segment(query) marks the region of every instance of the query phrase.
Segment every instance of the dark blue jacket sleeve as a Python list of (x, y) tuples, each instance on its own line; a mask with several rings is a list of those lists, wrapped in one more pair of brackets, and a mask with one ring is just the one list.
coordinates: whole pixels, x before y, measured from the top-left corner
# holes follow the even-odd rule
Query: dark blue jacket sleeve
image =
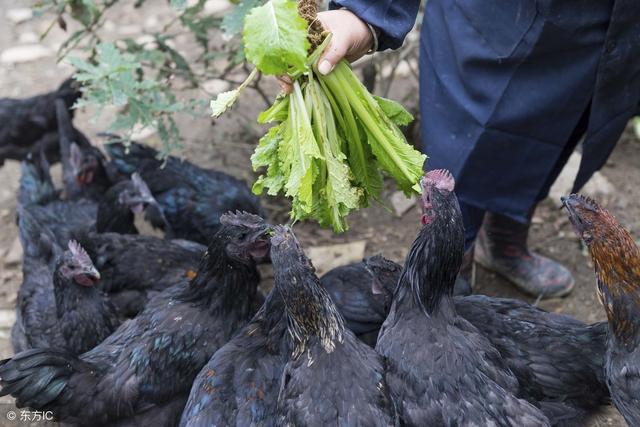
[(362, 0), (333, 0), (330, 4), (330, 9), (347, 8), (363, 20), (373, 26), (380, 30), (378, 42), (378, 50), (393, 49), (399, 48), (402, 44), (407, 34), (412, 28), (415, 22), (421, 0), (378, 0), (374, 1)]

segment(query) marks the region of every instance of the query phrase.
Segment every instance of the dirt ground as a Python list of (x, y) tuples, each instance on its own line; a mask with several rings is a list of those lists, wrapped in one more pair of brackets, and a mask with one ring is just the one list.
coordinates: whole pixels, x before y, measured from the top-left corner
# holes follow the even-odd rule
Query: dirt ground
[[(29, 6), (31, 2), (0, 0), (0, 52), (21, 45), (25, 50), (45, 48), (44, 57), (26, 62), (0, 62), (0, 97), (24, 97), (51, 90), (73, 72), (69, 66), (57, 64), (52, 53), (66, 36), (55, 27), (44, 41), (38, 41), (38, 37), (50, 23), (51, 17), (39, 17), (18, 24), (8, 19), (11, 10)], [(183, 156), (203, 166), (216, 168), (251, 181), (253, 177), (249, 165), (249, 157), (260, 134), (260, 129), (252, 124), (260, 103), (244, 99), (231, 117), (213, 123), (207, 118), (180, 118), (180, 124), (185, 140)], [(567, 313), (587, 322), (605, 320), (605, 315), (595, 297), (593, 271), (585, 251), (576, 238), (564, 213), (550, 200), (546, 200), (535, 214), (531, 243), (533, 248), (563, 263), (572, 271), (578, 285), (568, 298), (543, 301), (539, 305), (548, 310)], [(380, 205), (356, 213), (350, 219), (351, 230), (339, 237), (308, 222), (295, 225), (296, 234), (307, 248), (345, 243), (364, 242), (366, 255), (381, 253), (397, 262), (402, 260), (419, 227), (417, 208), (412, 207), (399, 218)], [(19, 164), (8, 161), (0, 170), (0, 358), (12, 355), (9, 339), (10, 328), (14, 320), (16, 292), (21, 282), (21, 270), (15, 220), (15, 196), (19, 175)], [(640, 168), (640, 143), (629, 130), (624, 135), (601, 173), (603, 179), (610, 184), (608, 190), (596, 195), (636, 236), (640, 226)], [(117, 8), (128, 13), (109, 17), (115, 37), (125, 34), (134, 37), (142, 35), (167, 14), (166, 1), (154, 0), (147, 2), (144, 9), (134, 12), (128, 7)], [(534, 302), (530, 298), (518, 292), (502, 279), (478, 267), (474, 292), (492, 295), (515, 297)], [(106, 118), (91, 123), (92, 111), (79, 111), (74, 124), (97, 141), (96, 133), (104, 129)], [(263, 199), (272, 221), (286, 221), (287, 205), (281, 200)], [(624, 422), (614, 409), (610, 409), (593, 421), (592, 426), (623, 426)], [(393, 92), (397, 97), (415, 91), (415, 82), (409, 78), (396, 82)], [(0, 412), (0, 426), (10, 425)], [(393, 193), (392, 185), (388, 185), (387, 197)], [(265, 275), (268, 284), (270, 275), (267, 268)]]

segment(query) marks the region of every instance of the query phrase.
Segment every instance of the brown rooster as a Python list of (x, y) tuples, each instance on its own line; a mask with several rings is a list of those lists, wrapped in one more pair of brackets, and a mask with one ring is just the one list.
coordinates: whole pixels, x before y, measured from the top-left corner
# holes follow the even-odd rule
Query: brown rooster
[(597, 285), (598, 297), (606, 312), (609, 325), (605, 371), (608, 386), (614, 403), (630, 426), (640, 426), (640, 250), (629, 232), (605, 209), (589, 198), (575, 194), (561, 200), (568, 211), (569, 217), (578, 235), (587, 246), (594, 263)]

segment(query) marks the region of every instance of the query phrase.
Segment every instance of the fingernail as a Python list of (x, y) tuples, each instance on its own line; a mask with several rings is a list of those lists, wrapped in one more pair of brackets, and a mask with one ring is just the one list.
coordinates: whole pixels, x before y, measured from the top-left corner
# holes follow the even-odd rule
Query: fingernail
[(330, 73), (333, 69), (334, 68), (332, 64), (327, 60), (323, 60), (318, 66), (318, 70), (321, 74), (326, 75)]

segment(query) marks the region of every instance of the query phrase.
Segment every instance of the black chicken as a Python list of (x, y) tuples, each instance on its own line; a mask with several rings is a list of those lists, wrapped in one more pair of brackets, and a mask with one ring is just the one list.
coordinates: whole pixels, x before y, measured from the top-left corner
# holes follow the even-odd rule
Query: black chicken
[[(134, 143), (127, 147), (120, 143), (106, 144), (106, 149), (111, 159), (111, 163), (123, 176), (138, 172), (149, 186), (171, 228), (172, 236), (186, 239), (206, 244), (211, 235), (215, 233), (220, 225), (219, 219), (221, 214), (230, 210), (241, 210), (257, 214), (262, 214), (258, 198), (254, 196), (244, 182), (224, 173), (201, 168), (187, 161), (183, 161), (171, 156), (164, 161), (160, 159), (159, 153), (150, 147)], [(162, 220), (152, 216), (148, 218), (156, 227), (166, 227)]]
[[(475, 295), (454, 297), (456, 313), (472, 324), (489, 339), (518, 380), (520, 385), (519, 396), (538, 406), (542, 401), (546, 412), (554, 401), (564, 404), (563, 413), (553, 419), (554, 424), (573, 422), (583, 424), (583, 420), (574, 418), (587, 416), (609, 402), (609, 395), (603, 371), (607, 329), (606, 322), (587, 325), (567, 315), (548, 312), (518, 300)], [(402, 266), (378, 256), (364, 262), (338, 268), (327, 274), (322, 279), (349, 327), (359, 331), (365, 324), (367, 333), (358, 337), (369, 343), (377, 338), (379, 329), (387, 315), (394, 291), (399, 280)]]
[(614, 404), (630, 426), (640, 426), (640, 249), (631, 235), (609, 212), (598, 205), (595, 201), (581, 195), (573, 195), (563, 199), (563, 204), (567, 208), (570, 219), (578, 235), (587, 246), (591, 255), (595, 268), (598, 295), (607, 315), (609, 330), (607, 341), (605, 372), (608, 387)]
[(93, 232), (77, 237), (101, 273), (101, 289), (108, 293), (111, 300), (120, 315), (128, 318), (135, 317), (144, 307), (149, 299), (161, 291), (176, 283), (193, 278), (197, 270), (199, 262), (206, 249), (206, 246), (183, 240), (169, 240), (151, 236), (111, 233), (98, 233)]
[(51, 161), (58, 159), (56, 113), (54, 101), (58, 98), (62, 100), (67, 110), (71, 107), (80, 96), (78, 84), (71, 79), (67, 79), (58, 89), (52, 92), (24, 99), (0, 98), (0, 146), (0, 166), (8, 159), (23, 160), (29, 152), (37, 153), (40, 149), (51, 155)]
[(55, 101), (59, 141), (60, 156), (63, 169), (63, 180), (66, 199), (86, 198), (100, 200), (112, 183), (105, 166), (106, 158), (100, 150), (92, 145), (90, 141), (79, 131), (73, 126), (69, 112), (62, 100), (58, 99)]
[[(380, 327), (388, 314), (392, 300), (392, 295), (401, 273), (402, 266), (380, 255), (375, 255), (360, 262), (334, 268), (321, 277), (321, 283), (327, 290), (346, 322), (347, 327), (363, 341), (374, 348)], [(467, 295), (471, 294), (468, 286), (462, 286), (464, 281), (457, 281), (454, 290), (454, 296)]]
[(149, 204), (156, 203), (144, 181), (134, 174), (130, 180), (121, 181), (109, 189), (99, 203), (85, 198), (74, 200), (62, 200), (54, 187), (49, 174), (49, 165), (42, 154), (37, 162), (30, 156), (23, 162), (17, 199), (18, 205), (28, 210), (37, 221), (47, 226), (54, 234), (58, 243), (62, 245), (80, 234), (92, 231), (126, 233), (136, 234), (137, 230), (134, 223), (134, 214), (143, 210)]
[(27, 210), (20, 213), (19, 225), (20, 237), (24, 249), (23, 282), (19, 290), (16, 311), (16, 321), (12, 330), (12, 342), (15, 353), (33, 348), (54, 347), (64, 349), (71, 354), (81, 354), (94, 347), (112, 333), (118, 325), (115, 310), (103, 293), (94, 286), (101, 276), (82, 247), (72, 240), (68, 245), (68, 250), (64, 251), (58, 246), (52, 233), (36, 221)]
[(200, 372), (194, 382), (189, 399), (184, 411), (180, 425), (184, 427), (243, 426), (275, 426), (277, 398), (283, 370), (290, 352), (289, 339), (287, 332), (287, 320), (284, 314), (284, 304), (278, 291), (272, 290), (264, 304), (248, 325), (217, 352)]
[(268, 250), (267, 227), (261, 218), (244, 213), (222, 215), (220, 228), (202, 259), (195, 277), (189, 282), (180, 282), (154, 297), (139, 316), (124, 323), (108, 338), (92, 350), (77, 357), (60, 350), (47, 349), (29, 350), (4, 361), (0, 367), (1, 395), (13, 394), (19, 407), (27, 406), (37, 410), (51, 410), (60, 421), (101, 426), (129, 420), (132, 424), (145, 425), (158, 421), (158, 411), (163, 411), (162, 422), (153, 426), (172, 425), (176, 423), (195, 377), (210, 358), (250, 317), (251, 302), (255, 295), (259, 279), (253, 257), (262, 256)]
[(271, 257), (273, 263), (276, 289), (283, 297), (292, 349), (291, 358), (285, 367), (278, 399), (278, 425), (313, 426), (337, 425), (388, 426), (398, 425), (397, 414), (384, 379), (384, 360), (368, 346), (357, 339), (350, 330), (346, 329), (342, 318), (329, 296), (320, 283), (309, 260), (307, 259), (290, 229), (278, 226), (271, 239), (272, 246)]
[(475, 327), (457, 315), (453, 300), (453, 289), (464, 251), (464, 235), (460, 210), (454, 192), (454, 179), (446, 170), (429, 171), (422, 180), (423, 228), (411, 247), (395, 294), (390, 312), (381, 329), (376, 350), (388, 360), (386, 378), (403, 423), (410, 426), (459, 425), (542, 426), (549, 424), (547, 418), (533, 405), (514, 396), (519, 390), (518, 381), (505, 364), (499, 353)]
[(376, 343), (379, 330), (389, 311), (392, 299), (393, 290), (402, 270), (402, 266), (379, 255), (365, 259), (361, 262), (335, 268), (326, 273), (321, 279), (321, 283), (328, 292), (345, 321), (347, 327), (363, 341), (373, 347)]

